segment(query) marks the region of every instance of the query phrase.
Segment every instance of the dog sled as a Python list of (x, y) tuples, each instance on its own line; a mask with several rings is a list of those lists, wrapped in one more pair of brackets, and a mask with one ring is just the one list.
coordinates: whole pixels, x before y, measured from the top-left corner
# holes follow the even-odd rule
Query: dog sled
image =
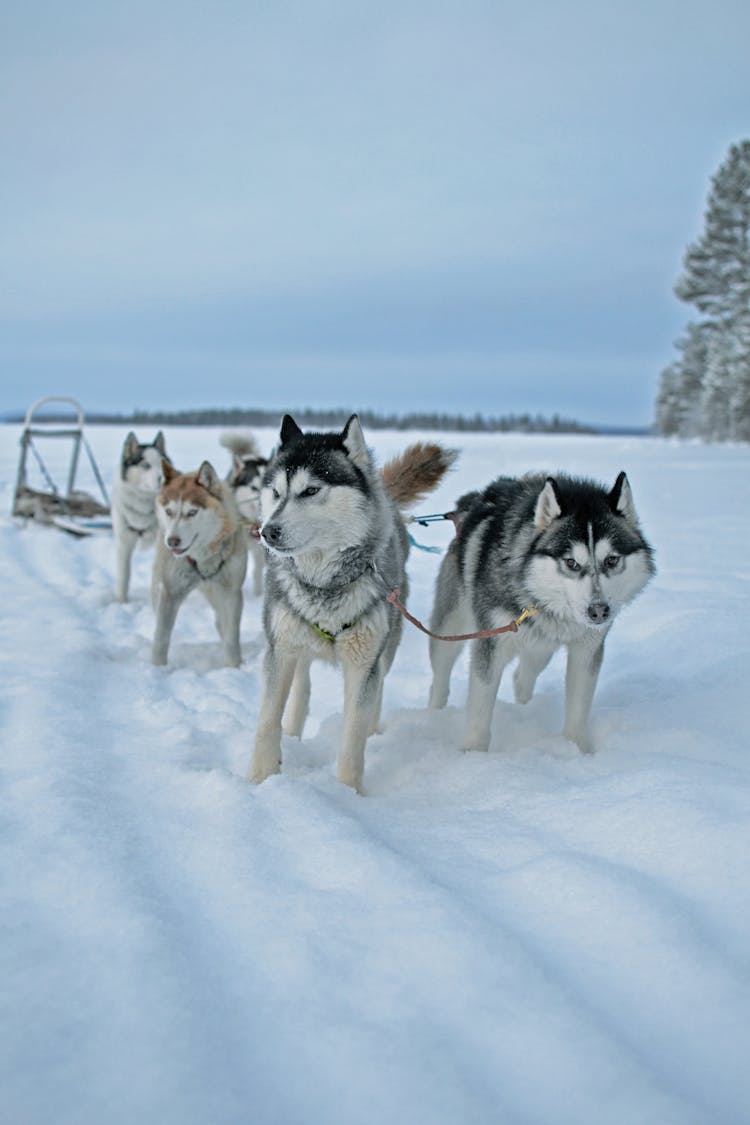
[[(81, 537), (111, 531), (110, 503), (106, 488), (91, 448), (84, 434), (84, 412), (76, 399), (63, 396), (47, 396), (36, 401), (27, 411), (20, 440), (21, 447), (12, 512), (15, 517), (56, 527), (74, 536)], [(55, 458), (55, 469), (51, 472), (41, 453), (39, 445), (48, 445), (50, 440), (68, 441), (70, 450), (67, 467), (63, 470), (66, 482), (64, 488), (58, 487), (52, 472), (60, 472), (60, 457)], [(76, 480), (80, 466), (82, 448), (85, 452), (101, 499), (76, 487)], [(30, 469), (34, 469), (34, 487), (30, 482)]]

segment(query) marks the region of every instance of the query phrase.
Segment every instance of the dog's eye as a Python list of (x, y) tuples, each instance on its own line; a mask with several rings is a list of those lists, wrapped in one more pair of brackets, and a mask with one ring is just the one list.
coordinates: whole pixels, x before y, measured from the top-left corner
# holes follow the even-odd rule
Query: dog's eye
[(580, 571), (581, 567), (579, 563), (575, 559), (571, 557), (566, 557), (563, 561), (568, 570), (572, 572), (576, 572)]
[(300, 498), (306, 498), (311, 497), (317, 495), (320, 491), (320, 487), (313, 486), (309, 486), (300, 493)]
[(272, 487), (271, 492), (273, 499), (277, 500), (280, 498), (280, 494), (277, 489)]
[(197, 509), (189, 509), (185, 514), (187, 518), (192, 518), (196, 516), (197, 514)]
[(174, 514), (174, 509), (170, 507), (166, 507), (165, 510), (166, 515), (170, 518), (173, 518), (175, 513)]
[(610, 570), (614, 569), (620, 561), (620, 556), (613, 554), (606, 557), (603, 564), (605, 569)]

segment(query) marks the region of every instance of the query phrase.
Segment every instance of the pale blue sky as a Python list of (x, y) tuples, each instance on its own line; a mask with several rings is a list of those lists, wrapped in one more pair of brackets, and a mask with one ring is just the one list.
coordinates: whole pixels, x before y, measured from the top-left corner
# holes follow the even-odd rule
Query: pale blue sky
[(295, 2), (25, 3), (16, 0), (0, 16), (2, 254), (0, 258), (0, 410), (21, 409), (42, 393), (74, 394), (90, 409), (255, 405), (281, 409), (308, 406), (561, 414), (587, 422), (650, 423), (659, 371), (673, 356), (672, 342), (690, 313), (671, 294), (686, 243), (699, 235), (709, 182), (731, 143), (750, 134), (750, 7), (745, 0), (528, 3)]

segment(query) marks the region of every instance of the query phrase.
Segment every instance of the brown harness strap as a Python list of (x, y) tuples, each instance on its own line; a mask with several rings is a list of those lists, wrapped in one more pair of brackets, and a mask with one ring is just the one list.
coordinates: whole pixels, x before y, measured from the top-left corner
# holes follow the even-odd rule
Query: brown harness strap
[(457, 642), (494, 636), (510, 632), (516, 633), (523, 622), (539, 613), (536, 607), (525, 608), (517, 619), (502, 627), (464, 634), (452, 635), (439, 635), (426, 628), (418, 619), (411, 615), (404, 605), (399, 600), (399, 590), (392, 590), (385, 599), (400, 612), (412, 624), (425, 634), (436, 640)]

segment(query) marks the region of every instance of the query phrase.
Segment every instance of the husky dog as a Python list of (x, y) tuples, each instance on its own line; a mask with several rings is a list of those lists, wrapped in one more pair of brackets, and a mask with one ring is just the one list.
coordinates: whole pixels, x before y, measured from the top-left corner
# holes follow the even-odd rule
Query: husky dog
[(164, 483), (156, 502), (157, 518), (162, 535), (158, 540), (153, 574), (152, 595), (156, 616), (156, 624), (152, 653), (153, 664), (166, 665), (171, 635), (179, 607), (185, 598), (194, 588), (199, 587), (214, 609), (218, 631), (224, 646), (225, 664), (234, 668), (240, 665), (240, 622), (243, 602), (242, 589), (247, 567), (247, 534), (230, 487), (219, 479), (212, 466), (205, 460), (197, 472), (181, 474), (164, 460), (163, 465)]
[(162, 463), (167, 458), (163, 434), (160, 430), (151, 444), (140, 443), (131, 430), (125, 439), (120, 460), (119, 470), (114, 483), (111, 510), (116, 552), (116, 600), (125, 603), (128, 598), (132, 554), (136, 545), (151, 545), (156, 538), (157, 524), (155, 501), (163, 480)]
[(378, 727), (384, 677), (394, 658), (401, 632), (401, 616), (385, 599), (394, 587), (406, 595), (405, 563), (410, 543), (400, 511), (436, 487), (456, 454), (437, 445), (413, 445), (378, 472), (355, 414), (340, 433), (303, 433), (288, 414), (282, 421), (279, 448), (265, 475), (261, 501), (261, 539), (268, 549), (264, 614), (267, 643), (263, 673), (263, 694), (249, 778), (257, 783), (280, 771), (282, 716), (288, 699), (283, 732), (300, 737), (308, 710), (311, 661), (317, 657), (342, 664), (344, 679), (344, 733), (338, 760), (338, 779), (361, 793), (366, 737)]
[(248, 545), (253, 564), (253, 593), (259, 597), (262, 592), (262, 579), (265, 553), (260, 541), (259, 531), (260, 523), (260, 496), (262, 479), (269, 460), (261, 456), (252, 435), (229, 433), (220, 438), (220, 443), (232, 453), (232, 465), (225, 480), (233, 490), (236, 502), (247, 528), (249, 539)]
[[(564, 476), (529, 475), (520, 479), (500, 477), (483, 491), (466, 494), (457, 503), (457, 535), (440, 565), (431, 628), (436, 633), (462, 633), (495, 628), (516, 619), (524, 609), (539, 611), (516, 632), (472, 641), (466, 731), (462, 749), (487, 751), (495, 699), (504, 667), (517, 655), (514, 683), (516, 701), (524, 703), (531, 699), (537, 677), (561, 645), (568, 647), (564, 735), (585, 751), (593, 750), (588, 724), (591, 705), (603, 656), (604, 641), (617, 613), (641, 591), (654, 573), (653, 551), (641, 532), (627, 477), (622, 471), (610, 492), (592, 481)], [(438, 709), (447, 703), (451, 670), (462, 645), (431, 639), (430, 653), (433, 675), (429, 705)]]

